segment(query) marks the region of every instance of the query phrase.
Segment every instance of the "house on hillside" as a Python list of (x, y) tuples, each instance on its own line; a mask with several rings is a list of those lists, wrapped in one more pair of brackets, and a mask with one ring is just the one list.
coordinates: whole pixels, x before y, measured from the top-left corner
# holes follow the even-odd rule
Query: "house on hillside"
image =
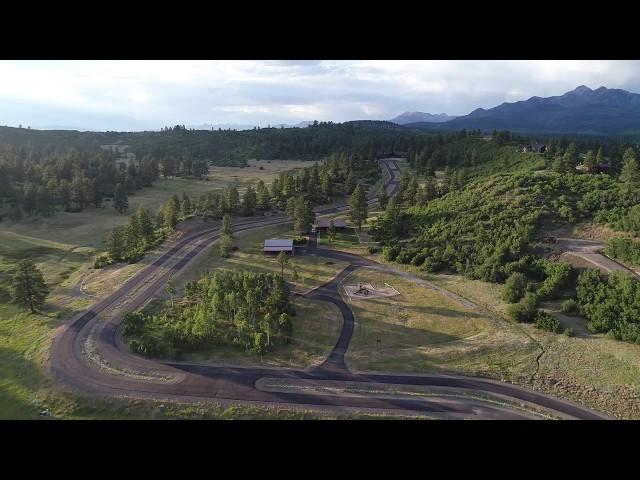
[[(320, 218), (315, 228), (316, 231), (320, 231), (322, 232), (328, 230), (331, 220), (326, 218)], [(346, 223), (344, 219), (333, 219), (334, 225), (337, 230), (344, 230), (346, 227)]]
[[(609, 174), (610, 169), (609, 165), (605, 164), (597, 164), (595, 168), (595, 172), (593, 173), (602, 173)], [(584, 163), (580, 163), (580, 164), (576, 166), (576, 171), (583, 173), (587, 173), (587, 169)]]
[(522, 148), (522, 152), (543, 153), (547, 152), (547, 148), (546, 144), (535, 142), (537, 143), (531, 143), (527, 145), (526, 145)]
[(273, 254), (277, 255), (281, 252), (290, 253), (292, 256), (294, 252), (293, 239), (268, 239), (264, 241), (263, 254)]

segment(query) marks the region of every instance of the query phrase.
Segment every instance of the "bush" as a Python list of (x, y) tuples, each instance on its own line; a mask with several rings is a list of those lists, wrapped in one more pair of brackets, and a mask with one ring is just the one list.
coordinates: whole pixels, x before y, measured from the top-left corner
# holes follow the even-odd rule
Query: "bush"
[(378, 247), (370, 246), (368, 248), (368, 253), (373, 255), (379, 253), (379, 249)]
[(521, 272), (515, 272), (510, 275), (502, 289), (502, 296), (503, 300), (509, 303), (514, 303), (519, 301), (524, 296), (526, 287), (527, 285), (526, 278)]
[(419, 266), (423, 264), (425, 260), (426, 256), (424, 253), (417, 253), (411, 260), (411, 265), (415, 266)]
[(305, 237), (302, 237), (298, 238), (294, 238), (293, 243), (293, 245), (297, 246), (302, 245), (306, 245), (308, 241), (309, 240)]
[(629, 238), (614, 238), (609, 241), (605, 251), (606, 254), (611, 257), (634, 265), (640, 265), (640, 242)]
[(560, 321), (556, 318), (543, 311), (537, 311), (535, 323), (536, 328), (545, 330), (549, 331), (553, 333), (561, 333), (562, 329), (561, 326)]
[(561, 311), (566, 314), (573, 315), (579, 314), (580, 312), (579, 306), (578, 304), (574, 299), (570, 298), (565, 301), (561, 304)]
[(511, 305), (507, 308), (507, 314), (514, 320), (523, 323), (528, 323), (534, 320), (537, 313), (538, 299), (536, 295), (532, 293), (527, 293), (521, 301), (515, 304)]
[(573, 269), (571, 265), (565, 262), (555, 262), (546, 260), (542, 260), (541, 263), (545, 271), (546, 277), (537, 292), (539, 299), (553, 299), (557, 297), (561, 289), (565, 287), (569, 282)]
[(402, 248), (396, 257), (395, 261), (401, 264), (409, 264), (413, 258), (415, 254), (414, 252), (409, 249)]
[(385, 246), (382, 251), (383, 258), (388, 261), (394, 261), (397, 257), (400, 251), (400, 247), (396, 246)]
[(93, 265), (95, 269), (99, 269), (104, 267), (113, 263), (110, 256), (109, 255), (105, 253), (106, 254), (102, 254), (95, 258), (94, 263), (94, 265)]
[(573, 337), (574, 335), (574, 333), (573, 328), (569, 327), (564, 330), (563, 334), (569, 337)]

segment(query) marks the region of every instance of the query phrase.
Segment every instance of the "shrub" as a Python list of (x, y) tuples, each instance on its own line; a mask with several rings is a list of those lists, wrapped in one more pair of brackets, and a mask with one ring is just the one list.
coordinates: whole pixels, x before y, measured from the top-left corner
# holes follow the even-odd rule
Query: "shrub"
[(110, 256), (109, 255), (105, 253), (100, 255), (96, 257), (94, 261), (94, 265), (93, 265), (95, 269), (99, 269), (104, 267), (113, 263)]
[(308, 241), (309, 240), (305, 237), (301, 237), (299, 238), (294, 238), (293, 243), (293, 245), (297, 245), (295, 246), (302, 245), (306, 245)]
[(541, 283), (533, 281), (527, 283), (526, 291), (529, 292), (535, 293), (539, 288)]
[(569, 327), (564, 330), (563, 334), (569, 337), (573, 337), (574, 333), (573, 328)]
[(515, 304), (511, 305), (507, 308), (507, 314), (515, 321), (528, 323), (534, 320), (537, 313), (538, 299), (536, 295), (532, 293), (527, 293), (521, 301)]
[(409, 264), (414, 256), (414, 252), (413, 252), (409, 249), (402, 248), (396, 257), (395, 261), (401, 264)]
[(510, 275), (502, 289), (502, 299), (509, 303), (514, 303), (519, 301), (524, 295), (527, 284), (526, 282), (526, 278), (521, 272), (515, 272)]
[(411, 265), (415, 266), (419, 266), (423, 264), (425, 260), (426, 257), (424, 253), (417, 253), (411, 260)]
[(565, 300), (561, 305), (561, 311), (566, 314), (572, 315), (579, 314), (580, 312), (579, 306), (577, 302), (572, 298)]
[(545, 279), (537, 292), (539, 299), (552, 299), (557, 298), (559, 291), (567, 285), (571, 276), (573, 270), (571, 265), (565, 262), (556, 262), (545, 260), (541, 261), (546, 275)]
[(543, 311), (537, 311), (535, 323), (536, 328), (545, 330), (549, 331), (553, 333), (560, 333), (562, 330), (561, 326), (560, 321), (556, 318)]
[(388, 261), (394, 261), (397, 257), (400, 251), (400, 247), (396, 246), (385, 246), (382, 251), (383, 258)]
[(368, 253), (371, 254), (375, 254), (379, 253), (379, 248), (374, 246), (369, 246), (368, 249)]
[(606, 254), (611, 257), (621, 261), (636, 265), (640, 265), (640, 242), (629, 238), (614, 238), (609, 241), (605, 251)]

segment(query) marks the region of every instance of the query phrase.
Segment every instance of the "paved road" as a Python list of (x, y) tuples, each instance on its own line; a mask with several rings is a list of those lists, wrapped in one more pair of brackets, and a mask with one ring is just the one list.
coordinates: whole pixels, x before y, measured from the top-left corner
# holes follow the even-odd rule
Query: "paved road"
[(566, 255), (571, 255), (583, 259), (594, 267), (605, 273), (609, 273), (613, 271), (621, 271), (632, 274), (636, 278), (640, 279), (640, 275), (636, 272), (630, 269), (601, 253), (605, 246), (604, 242), (582, 239), (561, 237), (557, 239), (556, 246)]
[[(51, 354), (51, 368), (58, 379), (78, 390), (89, 394), (184, 401), (214, 401), (220, 403), (257, 403), (263, 405), (289, 405), (325, 410), (358, 410), (362, 411), (431, 413), (450, 418), (517, 419), (531, 418), (533, 414), (521, 410), (471, 399), (452, 400), (444, 398), (414, 399), (374, 396), (354, 396), (268, 391), (255, 386), (260, 379), (285, 379), (346, 381), (373, 384), (415, 385), (459, 388), (474, 392), (497, 394), (516, 402), (527, 402), (552, 411), (563, 418), (601, 419), (606, 417), (576, 404), (512, 385), (481, 378), (447, 375), (409, 375), (353, 372), (348, 369), (344, 358), (354, 331), (354, 320), (352, 312), (339, 295), (338, 288), (342, 279), (352, 271), (363, 266), (375, 266), (375, 262), (350, 254), (319, 249), (313, 244), (309, 247), (320, 255), (348, 261), (349, 265), (335, 278), (305, 295), (310, 298), (334, 303), (343, 315), (343, 328), (335, 346), (323, 364), (308, 369), (217, 366), (186, 362), (153, 360), (131, 354), (123, 344), (119, 334), (121, 319), (119, 315), (101, 316), (115, 306), (126, 306), (127, 311), (139, 308), (163, 287), (170, 276), (192, 262), (218, 239), (218, 228), (212, 228), (184, 237), (159, 258), (124, 284), (121, 288), (69, 322), (55, 340)], [(234, 230), (239, 231), (261, 228), (289, 222), (285, 217), (276, 216), (266, 219), (248, 220), (238, 223)], [(386, 188), (395, 195), (400, 170), (394, 159), (382, 161), (390, 176)], [(339, 206), (329, 209), (317, 209), (318, 214), (338, 212)]]

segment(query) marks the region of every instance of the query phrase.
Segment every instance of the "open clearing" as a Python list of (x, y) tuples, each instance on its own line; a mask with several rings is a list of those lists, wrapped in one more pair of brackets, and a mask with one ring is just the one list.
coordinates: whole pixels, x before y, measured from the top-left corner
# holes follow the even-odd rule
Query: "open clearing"
[(230, 183), (237, 182), (239, 187), (245, 187), (251, 184), (256, 184), (261, 178), (265, 184), (270, 184), (281, 172), (288, 171), (297, 171), (305, 167), (311, 167), (320, 161), (277, 160), (262, 160), (250, 159), (247, 167), (226, 167), (210, 166), (208, 178), (209, 182), (213, 185), (218, 185), (222, 188)]
[(329, 246), (336, 249), (348, 248), (358, 244), (359, 242), (356, 232), (356, 228), (348, 227), (340, 231), (336, 232), (334, 240), (332, 244), (329, 243), (328, 234), (327, 232), (318, 232), (318, 244), (321, 246)]
[(344, 284), (370, 283), (375, 286), (389, 284), (400, 292), (398, 296), (349, 301), (342, 288), (341, 294), (353, 312), (356, 320), (356, 329), (347, 357), (349, 364), (356, 370), (370, 370), (390, 372), (416, 372), (435, 371), (487, 376), (513, 381), (530, 376), (535, 369), (536, 344), (516, 328), (504, 322), (497, 321), (481, 311), (467, 308), (435, 291), (412, 282), (396, 274), (361, 268), (345, 279)]
[[(207, 250), (200, 259), (176, 277), (175, 286), (181, 291), (187, 281), (199, 279), (205, 272), (219, 268), (267, 273), (281, 273), (281, 266), (276, 260), (276, 256), (266, 256), (262, 250), (265, 239), (275, 238), (294, 239), (295, 235), (290, 224), (286, 225), (264, 228), (254, 232), (241, 232), (234, 235), (234, 246), (239, 248), (231, 254), (230, 258), (222, 258), (216, 245)], [(294, 285), (296, 292), (303, 293), (319, 286), (330, 280), (346, 267), (347, 263), (312, 255), (291, 255), (289, 265), (285, 267), (285, 279)], [(295, 264), (299, 277), (297, 281), (292, 280), (292, 268)]]

